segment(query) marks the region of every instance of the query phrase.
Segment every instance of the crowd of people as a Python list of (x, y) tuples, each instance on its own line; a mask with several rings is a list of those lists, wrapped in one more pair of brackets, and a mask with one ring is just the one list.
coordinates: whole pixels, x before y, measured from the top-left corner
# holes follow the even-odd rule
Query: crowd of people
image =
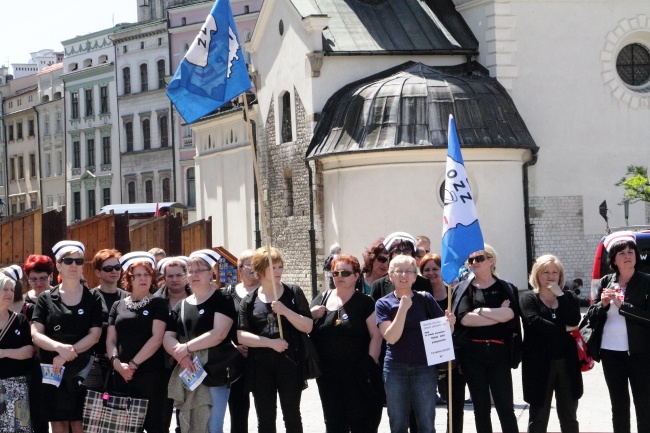
[[(491, 409), (494, 404), (503, 433), (520, 432), (513, 406), (512, 369), (521, 367), (524, 400), (530, 404), (527, 432), (546, 432), (554, 396), (562, 433), (578, 433), (577, 407), (583, 392), (581, 364), (573, 334), (582, 321), (576, 292), (565, 286), (564, 267), (558, 258), (547, 253), (536, 259), (529, 277), (529, 290), (522, 291), (496, 274), (497, 252), (489, 245), (470, 254), (457, 280), (449, 288), (441, 278), (441, 256), (431, 251), (429, 239), (398, 231), (373, 242), (363, 254), (363, 264), (336, 244), (326, 262), (328, 283), (309, 304), (301, 288), (282, 279), (285, 264), (281, 252), (272, 246), (241, 252), (237, 262), (240, 284), (224, 287), (218, 284), (220, 254), (205, 248), (187, 256), (165, 257), (163, 250), (121, 252), (106, 248), (95, 253), (92, 262), (99, 286), (88, 288), (82, 272), (86, 254), (83, 243), (67, 240), (55, 244), (52, 256), (30, 255), (22, 266), (12, 265), (0, 271), (0, 432), (81, 433), (86, 389), (101, 389), (149, 401), (143, 431), (161, 433), (175, 426), (178, 432), (222, 433), (227, 409), (230, 415), (231, 433), (247, 432), (251, 394), (261, 433), (275, 432), (278, 397), (287, 433), (302, 433), (301, 396), (311, 374), (306, 361), (312, 345), (320, 366), (317, 380), (326, 433), (376, 433), (385, 407), (392, 433), (435, 432), (436, 390), (443, 401), (450, 401), (453, 433), (463, 432), (465, 389), (469, 389), (477, 432), (492, 433)], [(617, 232), (604, 240), (612, 273), (601, 279), (597, 296), (583, 320), (594, 332), (591, 356), (602, 364), (610, 396), (614, 433), (630, 432), (630, 387), (640, 432), (650, 432), (650, 371), (645, 366), (650, 357), (650, 276), (635, 270), (640, 260), (633, 232)], [(449, 365), (429, 365), (420, 322), (437, 318), (448, 323), (457, 358)], [(195, 371), (199, 360), (210, 374), (193, 390), (180, 379), (184, 370)], [(63, 377), (59, 386), (43, 382), (44, 365)], [(229, 363), (213, 374), (208, 366), (222, 364), (227, 357)], [(56, 268), (58, 282), (51, 281)]]

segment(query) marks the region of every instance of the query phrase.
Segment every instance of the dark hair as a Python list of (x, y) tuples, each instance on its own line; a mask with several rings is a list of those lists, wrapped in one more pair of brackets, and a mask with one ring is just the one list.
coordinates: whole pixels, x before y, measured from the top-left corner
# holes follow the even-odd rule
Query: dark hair
[(389, 251), (391, 261), (395, 256), (395, 251), (398, 249), (407, 249), (411, 250), (411, 257), (417, 258), (417, 250), (416, 250), (411, 242), (404, 240), (399, 240), (398, 242), (394, 242), (391, 247)]
[(630, 240), (623, 240), (613, 244), (610, 248), (607, 259), (607, 263), (616, 274), (619, 274), (619, 270), (615, 263), (615, 259), (617, 254), (622, 251), (628, 247), (634, 251), (636, 260), (635, 263), (635, 270), (637, 269), (641, 262), (640, 254), (638, 249), (636, 243)]
[(349, 265), (353, 267), (353, 272), (359, 274), (361, 270), (359, 262), (357, 258), (349, 254), (340, 254), (333, 259), (331, 265), (331, 269), (335, 269), (338, 263), (344, 263)]
[(143, 262), (138, 262), (131, 264), (125, 272), (123, 272), (121, 285), (123, 289), (130, 293), (132, 292), (132, 283), (135, 278), (132, 272), (137, 267), (144, 267), (146, 271), (152, 278), (151, 285), (149, 289), (149, 293), (154, 293), (158, 289), (157, 284), (157, 275), (154, 271), (149, 262)]
[(380, 238), (364, 251), (362, 255), (364, 262), (362, 272), (368, 274), (372, 272), (373, 264), (376, 256), (382, 253), (387, 252), (383, 243), (384, 238)]
[(54, 270), (54, 264), (52, 260), (49, 256), (32, 254), (28, 256), (23, 266), (24, 275), (28, 278), (29, 274), (32, 272), (44, 272), (51, 275)]
[(421, 273), (422, 271), (423, 273), (423, 269), (429, 261), (433, 260), (438, 267), (441, 267), (441, 256), (438, 254), (432, 253), (428, 253), (420, 259), (418, 267), (419, 267)]
[(121, 253), (117, 250), (113, 249), (102, 249), (97, 252), (94, 257), (92, 261), (94, 269), (98, 271), (102, 269), (103, 262), (110, 258), (114, 258), (118, 260), (118, 263), (121, 257)]

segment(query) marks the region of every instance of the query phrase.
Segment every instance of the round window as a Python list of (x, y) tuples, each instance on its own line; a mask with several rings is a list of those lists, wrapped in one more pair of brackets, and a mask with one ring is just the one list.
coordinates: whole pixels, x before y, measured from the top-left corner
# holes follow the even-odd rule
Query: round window
[(637, 43), (633, 43), (625, 46), (620, 50), (616, 59), (616, 69), (619, 76), (624, 83), (632, 87), (643, 86), (650, 83), (650, 51), (644, 45)]

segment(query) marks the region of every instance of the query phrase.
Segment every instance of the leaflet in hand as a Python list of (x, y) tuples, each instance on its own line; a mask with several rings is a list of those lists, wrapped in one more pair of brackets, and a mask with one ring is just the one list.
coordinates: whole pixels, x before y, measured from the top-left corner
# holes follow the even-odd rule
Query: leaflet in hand
[(42, 375), (42, 383), (54, 385), (58, 388), (61, 383), (63, 376), (64, 371), (66, 366), (62, 366), (59, 374), (56, 374), (54, 368), (53, 364), (40, 364)]
[(207, 374), (197, 356), (195, 356), (193, 360), (193, 364), (196, 369), (197, 370), (193, 372), (186, 368), (187, 369), (182, 370), (179, 376), (184, 384), (190, 391), (194, 391), (202, 382), (207, 375)]

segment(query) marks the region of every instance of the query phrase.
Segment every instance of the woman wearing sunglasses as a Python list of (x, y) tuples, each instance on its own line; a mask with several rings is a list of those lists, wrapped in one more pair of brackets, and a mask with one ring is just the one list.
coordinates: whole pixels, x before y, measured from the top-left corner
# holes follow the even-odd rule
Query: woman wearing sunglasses
[(457, 315), (459, 323), (456, 329), (456, 337), (458, 348), (457, 356), (471, 394), (474, 410), (476, 428), (478, 433), (489, 433), (493, 431), (490, 417), (491, 407), (490, 394), (492, 395), (503, 433), (514, 433), (519, 432), (513, 406), (513, 394), (511, 368), (516, 368), (521, 358), (521, 324), (518, 297), (518, 289), (513, 285), (498, 278), (496, 271), (496, 253), (487, 243), (483, 249), (470, 254), (468, 262), (473, 274), (455, 288), (453, 296), (453, 310)]
[(64, 366), (63, 379), (59, 387), (41, 382), (41, 369), (36, 369), (35, 382), (35, 393), (38, 403), (32, 406), (38, 413), (32, 414), (35, 419), (51, 422), (52, 433), (82, 433), (82, 414), (86, 388), (80, 385), (83, 379), (74, 376), (90, 365), (91, 358), (90, 353), (93, 346), (100, 340), (102, 321), (102, 305), (100, 295), (92, 293), (80, 283), (84, 261), (84, 244), (76, 241), (61, 241), (53, 247), (57, 269), (61, 278), (61, 283), (52, 289), (44, 292), (39, 296), (32, 319), (31, 332), (34, 344), (38, 347), (38, 361), (41, 365), (52, 364), (55, 373), (61, 373)]
[(363, 253), (364, 265), (362, 270), (363, 274), (363, 290), (366, 295), (370, 295), (372, 290), (372, 286), (375, 281), (383, 277), (387, 274), (388, 270), (389, 254), (386, 250), (383, 243), (383, 238), (381, 238), (376, 241)]
[(370, 386), (372, 378), (382, 379), (378, 360), (382, 338), (377, 326), (373, 299), (355, 290), (355, 284), (360, 274), (360, 266), (357, 258), (344, 253), (332, 261), (332, 276), (335, 287), (320, 294), (311, 302), (311, 309), (314, 320), (314, 326), (311, 336), (320, 357), (322, 374), (317, 380), (326, 428), (326, 432), (376, 432), (381, 420), (382, 402), (375, 394)]

